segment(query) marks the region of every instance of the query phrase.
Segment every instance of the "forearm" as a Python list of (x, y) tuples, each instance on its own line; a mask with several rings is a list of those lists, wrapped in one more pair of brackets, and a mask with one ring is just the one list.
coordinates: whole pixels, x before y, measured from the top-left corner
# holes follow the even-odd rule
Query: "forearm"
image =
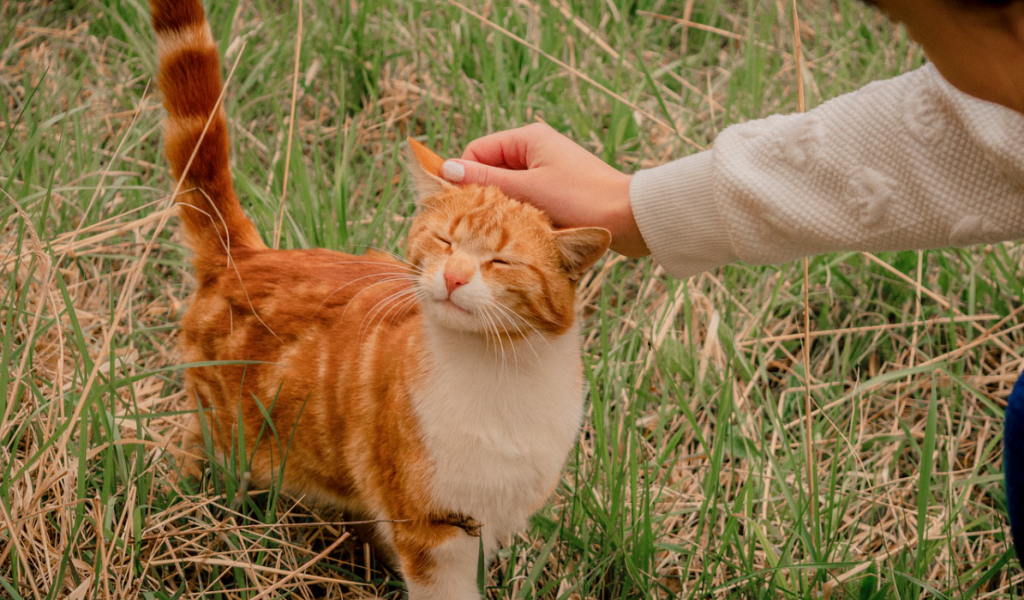
[(776, 263), (807, 255), (840, 250), (874, 251), (927, 248), (1011, 239), (1024, 236), (1024, 115), (974, 99), (953, 89), (928, 67), (896, 79), (873, 84), (858, 92), (837, 98), (806, 114), (775, 117), (730, 127), (717, 138), (714, 150), (634, 175), (630, 202), (638, 226), (654, 256), (670, 272), (681, 278), (737, 260), (758, 264)]

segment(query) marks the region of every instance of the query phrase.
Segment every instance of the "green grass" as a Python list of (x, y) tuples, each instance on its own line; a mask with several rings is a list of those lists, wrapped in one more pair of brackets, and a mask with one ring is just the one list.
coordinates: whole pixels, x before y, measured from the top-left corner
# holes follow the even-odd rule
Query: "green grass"
[[(501, 553), (488, 575), (489, 598), (1012, 598), (1024, 592), (1022, 574), (1009, 546), (999, 457), (1005, 396), (1021, 366), (1022, 249), (1014, 244), (966, 249), (868, 255), (848, 253), (810, 258), (807, 305), (801, 263), (771, 267), (729, 266), (684, 282), (669, 279), (649, 261), (607, 257), (582, 285), (590, 398), (580, 440), (554, 498)], [(155, 46), (143, 0), (67, 0), (0, 4), (0, 506), (0, 598), (115, 598), (398, 597), (402, 584), (350, 539), (313, 561), (350, 528), (338, 516), (273, 491), (248, 489), (243, 439), (235, 456), (211, 465), (200, 489), (175, 483), (173, 455), (191, 407), (182, 390), (175, 328), (192, 284), (174, 217), (161, 226), (172, 185), (160, 148), (162, 109), (154, 87)], [(797, 109), (793, 30), (787, 3), (723, 0), (693, 3), (689, 20), (731, 32), (729, 37), (651, 15), (683, 18), (689, 3), (654, 0), (539, 0), (466, 2), (485, 22), (453, 2), (305, 0), (283, 246), (400, 250), (413, 205), (402, 169), (402, 143), (409, 134), (450, 155), (485, 133), (542, 119), (628, 172), (689, 154), (730, 124)], [(227, 97), (236, 184), (248, 212), (269, 241), (282, 194), (299, 12), (292, 2), (214, 2), (209, 16), (232, 76)], [(924, 59), (905, 35), (859, 3), (842, 0), (800, 8), (808, 106), (919, 66)], [(814, 336), (805, 373), (803, 324), (806, 311)], [(562, 66), (507, 35), (505, 30), (560, 61)]]

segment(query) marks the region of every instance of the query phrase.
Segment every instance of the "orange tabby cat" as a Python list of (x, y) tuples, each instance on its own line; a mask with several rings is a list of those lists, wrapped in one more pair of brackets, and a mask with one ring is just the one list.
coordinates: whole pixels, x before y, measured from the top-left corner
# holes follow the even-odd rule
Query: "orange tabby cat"
[(420, 206), (409, 233), (406, 262), (379, 253), (356, 256), (323, 250), (268, 250), (238, 204), (231, 179), (226, 117), (218, 102), (221, 89), (219, 58), (200, 0), (150, 0), (159, 49), (159, 82), (167, 106), (166, 151), (174, 176), (185, 179), (178, 200), (199, 286), (182, 321), (182, 348), (187, 361), (249, 361), (243, 364), (189, 368), (186, 387), (201, 407), (216, 450), (225, 456), (243, 435), (251, 454), (253, 483), (266, 486), (283, 474), (283, 487), (291, 494), (313, 498), (382, 521), (378, 528), (386, 547), (396, 558), (413, 600), (479, 598), (476, 583), (479, 535), (488, 554), (543, 504), (555, 486), (581, 420), (582, 370), (574, 311), (575, 281), (609, 247), (610, 233), (594, 228), (555, 231), (542, 212), (504, 196), (496, 187), (453, 187), (438, 176), (441, 158), (411, 140), (416, 159), (411, 166)]

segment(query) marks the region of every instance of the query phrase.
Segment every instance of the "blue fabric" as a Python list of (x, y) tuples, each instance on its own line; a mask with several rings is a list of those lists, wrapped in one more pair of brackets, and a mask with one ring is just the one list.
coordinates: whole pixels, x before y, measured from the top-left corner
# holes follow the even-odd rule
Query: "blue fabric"
[(1024, 561), (1024, 374), (1017, 380), (1009, 397), (1005, 414), (1003, 449), (1003, 465), (1005, 477), (1007, 501), (1013, 541), (1019, 560)]

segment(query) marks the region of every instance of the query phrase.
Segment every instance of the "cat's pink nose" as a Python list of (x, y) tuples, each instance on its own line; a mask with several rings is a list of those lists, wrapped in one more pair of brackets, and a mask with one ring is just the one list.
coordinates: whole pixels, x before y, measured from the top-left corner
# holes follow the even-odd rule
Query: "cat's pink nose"
[(469, 278), (467, 275), (461, 273), (446, 271), (444, 275), (447, 291), (449, 296), (459, 287), (466, 284)]

